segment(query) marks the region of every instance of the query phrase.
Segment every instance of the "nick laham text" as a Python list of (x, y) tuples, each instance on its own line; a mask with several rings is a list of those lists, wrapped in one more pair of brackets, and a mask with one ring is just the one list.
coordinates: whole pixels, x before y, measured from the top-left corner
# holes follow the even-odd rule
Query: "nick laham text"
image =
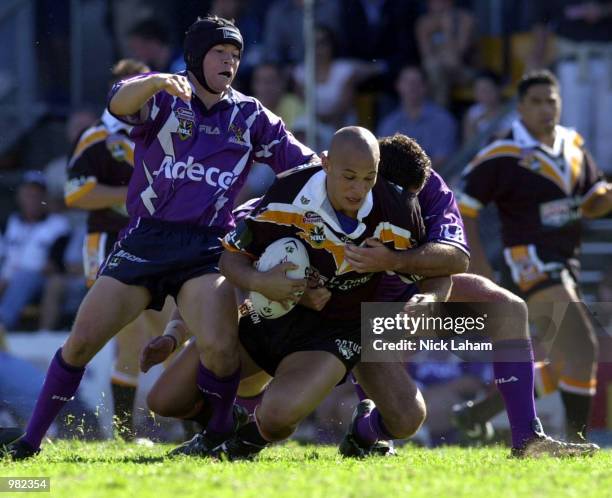
[(493, 351), (492, 343), (483, 342), (457, 341), (453, 339), (438, 340), (428, 339), (404, 339), (392, 342), (387, 342), (381, 339), (377, 339), (372, 342), (374, 351), (412, 351), (416, 352), (425, 351)]

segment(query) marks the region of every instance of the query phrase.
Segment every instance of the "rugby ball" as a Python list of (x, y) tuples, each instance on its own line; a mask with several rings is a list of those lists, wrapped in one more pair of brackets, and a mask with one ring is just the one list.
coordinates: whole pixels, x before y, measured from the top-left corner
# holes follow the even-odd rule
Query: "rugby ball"
[[(309, 266), (309, 257), (306, 249), (302, 242), (295, 238), (286, 237), (278, 240), (269, 245), (265, 250), (259, 259), (254, 265), (257, 270), (262, 272), (267, 271), (281, 263), (290, 262), (295, 264), (299, 267), (294, 270), (290, 270), (286, 274), (289, 278), (302, 279), (306, 277), (306, 273)], [(251, 291), (248, 295), (254, 310), (263, 318), (268, 319), (275, 319), (285, 315), (296, 305), (299, 299), (299, 295), (288, 309), (284, 308), (281, 303), (271, 300), (257, 292)]]

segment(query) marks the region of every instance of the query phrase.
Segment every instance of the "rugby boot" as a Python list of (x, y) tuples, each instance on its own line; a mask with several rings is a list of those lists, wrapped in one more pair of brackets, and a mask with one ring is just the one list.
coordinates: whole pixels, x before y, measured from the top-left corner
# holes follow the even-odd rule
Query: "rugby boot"
[(40, 453), (40, 449), (34, 449), (28, 444), (24, 441), (20, 439), (7, 445), (0, 446), (0, 457), (7, 456), (14, 461), (18, 461), (27, 459), (36, 455)]
[(519, 448), (512, 448), (511, 452), (511, 456), (517, 458), (530, 458), (553, 457), (559, 458), (572, 457), (591, 456), (601, 449), (598, 445), (591, 443), (570, 443), (554, 439), (546, 435), (543, 431), (540, 421), (536, 418), (533, 422), (533, 427), (534, 437), (528, 440)]
[(394, 456), (397, 454), (392, 441), (388, 440), (380, 440), (369, 447), (359, 442), (355, 436), (356, 426), (357, 420), (362, 417), (370, 414), (375, 407), (374, 402), (368, 399), (363, 399), (356, 407), (353, 413), (350, 426), (339, 446), (339, 451), (342, 456), (353, 458), (363, 458), (369, 456)]
[(234, 427), (231, 434), (220, 435), (216, 434), (209, 434), (204, 430), (194, 436), (190, 439), (171, 451), (168, 456), (173, 457), (181, 455), (205, 457), (210, 456), (211, 450), (220, 445), (225, 440), (232, 436), (237, 431), (248, 422), (249, 416), (248, 411), (241, 406), (235, 404), (233, 407)]

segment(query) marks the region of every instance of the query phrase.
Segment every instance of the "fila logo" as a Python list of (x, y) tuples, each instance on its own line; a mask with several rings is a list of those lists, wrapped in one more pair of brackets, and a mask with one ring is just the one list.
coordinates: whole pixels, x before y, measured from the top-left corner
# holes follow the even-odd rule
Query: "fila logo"
[(53, 395), (51, 399), (54, 400), (58, 400), (63, 402), (67, 402), (72, 400), (75, 397), (70, 397), (70, 398), (62, 396), (54, 395)]
[(202, 124), (200, 124), (199, 127), (199, 131), (206, 133), (204, 134), (213, 135), (219, 135), (220, 131), (219, 127)]
[(520, 379), (516, 378), (518, 377), (512, 376), (508, 378), (503, 378), (495, 379), (495, 384), (499, 384), (497, 385), (509, 383), (516, 382)]
[(189, 156), (186, 162), (182, 161), (174, 162), (172, 156), (166, 155), (158, 170), (153, 173), (154, 177), (162, 174), (167, 180), (182, 179), (186, 178), (195, 182), (200, 182), (204, 180), (208, 185), (226, 190), (233, 184), (236, 178), (233, 172), (221, 172), (220, 168), (212, 167), (205, 168), (201, 163), (194, 162), (193, 156)]

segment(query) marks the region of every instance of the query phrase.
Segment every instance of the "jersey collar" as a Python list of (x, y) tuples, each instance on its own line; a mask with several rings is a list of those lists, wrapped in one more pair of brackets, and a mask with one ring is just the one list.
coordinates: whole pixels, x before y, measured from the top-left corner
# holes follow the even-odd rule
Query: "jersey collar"
[(101, 118), (102, 123), (107, 129), (111, 133), (117, 133), (121, 131), (127, 132), (128, 134), (132, 127), (112, 116), (108, 110), (105, 110)]
[[(321, 170), (311, 176), (294, 199), (292, 204), (306, 211), (313, 211), (320, 215), (335, 231), (345, 233), (328, 198), (325, 185), (326, 177), (325, 171)], [(373, 207), (373, 196), (372, 191), (369, 191), (363, 204), (356, 215), (359, 222), (354, 232), (345, 234), (350, 238), (358, 238), (364, 231), (366, 227), (362, 220), (369, 215)]]
[(514, 139), (521, 149), (539, 148), (554, 156), (558, 156), (562, 153), (564, 140), (567, 130), (563, 127), (559, 125), (555, 125), (555, 140), (552, 148), (547, 145), (542, 143), (534, 138), (529, 132), (519, 118), (512, 123), (513, 137)]

